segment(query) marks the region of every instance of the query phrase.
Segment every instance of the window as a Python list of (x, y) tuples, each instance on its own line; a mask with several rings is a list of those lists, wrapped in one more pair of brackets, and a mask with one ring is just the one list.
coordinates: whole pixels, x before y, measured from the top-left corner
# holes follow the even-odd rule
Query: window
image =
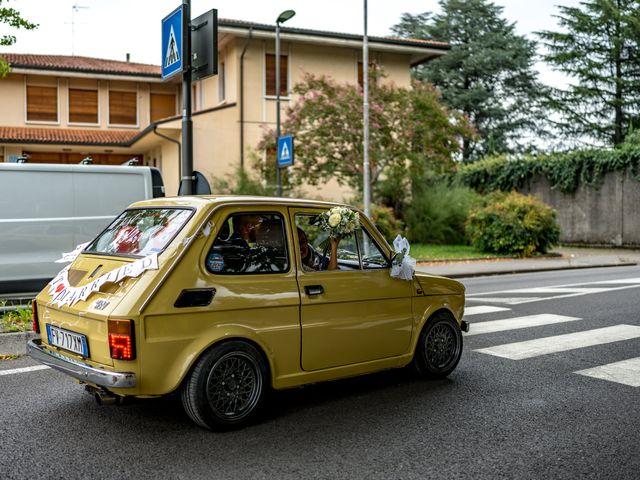
[(390, 266), (390, 262), (368, 232), (363, 227), (357, 231), (357, 236), (362, 262), (362, 268), (367, 269), (374, 269), (387, 268)]
[(109, 90), (109, 124), (114, 125), (129, 125), (133, 126), (137, 125), (137, 93), (128, 91), (119, 91)]
[[(225, 75), (226, 77), (225, 63), (221, 62), (219, 67), (218, 74), (218, 98), (219, 102), (223, 102), (226, 98), (226, 86), (225, 84), (226, 80)], [(275, 83), (274, 88), (275, 90)]]
[(105, 254), (146, 256), (164, 250), (186, 223), (192, 214), (192, 210), (178, 209), (133, 209), (124, 212), (84, 250), (89, 253)]
[[(353, 234), (342, 238), (338, 244), (337, 255), (337, 269), (342, 270), (375, 269), (386, 268), (390, 266), (387, 258), (379, 247), (364, 228), (360, 228)], [(309, 271), (329, 270), (330, 248), (327, 232), (320, 227), (315, 214), (298, 214), (294, 217), (297, 230), (297, 237), (303, 270)]]
[(69, 94), (69, 123), (80, 123), (95, 124), (99, 123), (98, 116), (98, 90), (90, 90), (70, 88), (68, 92)]
[(27, 121), (58, 122), (58, 88), (55, 86), (43, 86), (27, 85), (26, 89), (27, 97), (27, 106), (26, 113)]
[[(362, 62), (358, 62), (357, 69), (357, 81), (360, 88), (364, 88), (363, 75), (363, 64)], [(376, 64), (373, 62), (369, 62), (369, 70), (371, 71), (377, 68)], [(371, 75), (369, 79), (371, 85)]]
[[(272, 54), (266, 54), (265, 61), (265, 94), (268, 96), (276, 96), (276, 73), (275, 69), (276, 63), (276, 56)], [(285, 55), (280, 55), (280, 96), (288, 96), (288, 57)]]
[(277, 214), (265, 213), (247, 213), (230, 215), (222, 225), (215, 240), (206, 260), (206, 267), (209, 272), (217, 274), (257, 274), (280, 273), (288, 271), (289, 265), (286, 243), (286, 233), (282, 216)]
[(150, 119), (152, 123), (158, 120), (176, 115), (176, 94), (165, 94), (151, 93), (150, 98)]

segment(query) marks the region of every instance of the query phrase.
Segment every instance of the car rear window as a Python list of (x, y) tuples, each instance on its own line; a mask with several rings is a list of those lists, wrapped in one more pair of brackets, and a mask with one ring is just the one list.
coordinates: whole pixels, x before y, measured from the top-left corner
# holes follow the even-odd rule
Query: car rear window
[(160, 252), (165, 249), (190, 218), (192, 211), (187, 209), (154, 208), (156, 209), (132, 209), (124, 212), (83, 251), (89, 253), (116, 255), (129, 255), (144, 256)]

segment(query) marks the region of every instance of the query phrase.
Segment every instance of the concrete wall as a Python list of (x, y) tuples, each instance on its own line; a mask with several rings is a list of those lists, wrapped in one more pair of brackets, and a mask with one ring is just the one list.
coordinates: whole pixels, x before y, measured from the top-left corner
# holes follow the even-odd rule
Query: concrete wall
[(596, 187), (580, 185), (574, 194), (564, 194), (550, 188), (549, 181), (543, 177), (534, 178), (528, 187), (521, 190), (521, 193), (532, 194), (557, 210), (557, 218), (561, 228), (561, 242), (621, 246), (640, 246), (640, 215), (637, 210), (640, 203), (640, 182), (635, 180), (629, 172), (613, 172), (605, 175), (601, 184)]

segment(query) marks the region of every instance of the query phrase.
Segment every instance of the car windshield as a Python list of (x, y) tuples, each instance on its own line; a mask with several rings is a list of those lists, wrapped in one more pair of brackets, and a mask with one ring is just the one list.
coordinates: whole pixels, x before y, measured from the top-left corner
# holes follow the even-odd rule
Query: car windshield
[(181, 209), (140, 209), (126, 210), (83, 251), (87, 253), (145, 256), (163, 251), (186, 223), (191, 215), (191, 210)]

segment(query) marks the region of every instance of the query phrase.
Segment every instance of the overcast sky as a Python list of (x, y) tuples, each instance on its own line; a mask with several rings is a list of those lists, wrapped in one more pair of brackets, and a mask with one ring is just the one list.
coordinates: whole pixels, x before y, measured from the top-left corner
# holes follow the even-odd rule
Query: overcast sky
[[(3, 52), (77, 55), (124, 60), (127, 52), (131, 54), (131, 61), (156, 64), (160, 64), (160, 31), (161, 19), (181, 4), (180, 0), (10, 0), (7, 6), (17, 9), (29, 20), (40, 24), (39, 28), (33, 32), (17, 31), (17, 44), (11, 47), (1, 47)], [(281, 11), (292, 8), (297, 15), (287, 22), (286, 26), (359, 34), (363, 33), (363, 0), (323, 0), (319, 2), (304, 0), (192, 0), (192, 18), (213, 8), (218, 8), (218, 17), (272, 24)], [(530, 32), (556, 28), (557, 4), (577, 6), (580, 0), (493, 0), (504, 8), (504, 15), (510, 22), (515, 22), (518, 33), (533, 37)], [(369, 35), (389, 36), (391, 27), (398, 22), (402, 13), (419, 14), (427, 11), (438, 12), (438, 0), (368, 0)], [(551, 84), (561, 83), (563, 77), (540, 65), (541, 81)]]

